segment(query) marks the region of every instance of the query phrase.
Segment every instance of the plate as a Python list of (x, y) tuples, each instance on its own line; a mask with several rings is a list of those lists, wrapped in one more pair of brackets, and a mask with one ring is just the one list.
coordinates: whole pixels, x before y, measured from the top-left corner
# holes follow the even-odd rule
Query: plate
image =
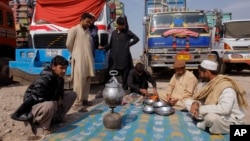
[(157, 108), (154, 109), (155, 113), (159, 115), (166, 116), (173, 114), (175, 111), (172, 107), (168, 106), (163, 107)]
[(146, 105), (142, 108), (142, 109), (144, 113), (150, 114), (154, 113), (154, 108), (152, 106)]
[(166, 102), (162, 101), (157, 101), (159, 102), (154, 102), (153, 105), (154, 108), (156, 108), (168, 106), (168, 104)]
[(153, 105), (156, 101), (152, 99), (145, 99), (143, 102), (144, 104), (149, 105)]

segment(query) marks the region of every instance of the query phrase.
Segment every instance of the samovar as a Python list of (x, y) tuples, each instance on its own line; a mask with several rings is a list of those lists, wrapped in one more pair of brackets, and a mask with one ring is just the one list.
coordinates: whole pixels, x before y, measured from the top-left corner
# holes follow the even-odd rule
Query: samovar
[(112, 70), (108, 73), (112, 76), (111, 78), (105, 85), (105, 87), (102, 93), (105, 101), (106, 105), (108, 105), (111, 110), (110, 111), (110, 112), (105, 115), (104, 114), (103, 122), (104, 126), (108, 129), (113, 129), (113, 130), (121, 128), (122, 120), (121, 121), (122, 118), (120, 114), (114, 111), (114, 108), (119, 105), (121, 105), (122, 100), (124, 95), (124, 91), (121, 84), (118, 82), (115, 76), (118, 75), (118, 71)]

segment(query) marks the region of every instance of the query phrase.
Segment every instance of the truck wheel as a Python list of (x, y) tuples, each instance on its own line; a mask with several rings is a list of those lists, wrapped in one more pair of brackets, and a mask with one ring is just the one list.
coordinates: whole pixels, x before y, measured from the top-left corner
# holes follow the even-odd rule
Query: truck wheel
[(222, 74), (224, 74), (226, 70), (226, 64), (225, 63), (221, 63), (220, 66), (220, 71), (218, 71)]
[(0, 58), (0, 86), (5, 86), (10, 84), (14, 81), (13, 80), (12, 76), (10, 76), (9, 69), (9, 61), (13, 60), (12, 59), (7, 57), (4, 57)]
[(153, 75), (153, 71), (152, 67), (146, 67), (146, 70), (152, 75)]
[(199, 79), (199, 71), (200, 70), (196, 69), (192, 71), (194, 72), (193, 73), (196, 78)]
[(223, 74), (227, 74), (231, 72), (231, 68), (229, 66), (228, 67), (226, 63), (221, 63), (220, 68), (220, 73)]

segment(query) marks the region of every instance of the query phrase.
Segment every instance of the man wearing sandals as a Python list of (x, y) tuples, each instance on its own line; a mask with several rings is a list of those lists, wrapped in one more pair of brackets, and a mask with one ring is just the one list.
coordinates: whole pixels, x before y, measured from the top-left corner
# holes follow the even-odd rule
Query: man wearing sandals
[(69, 30), (67, 38), (66, 45), (71, 54), (72, 60), (71, 58), (72, 74), (71, 76), (73, 80), (73, 91), (77, 93), (77, 97), (76, 101), (74, 105), (74, 109), (78, 111), (86, 112), (88, 110), (86, 109), (82, 111), (83, 107), (86, 106), (91, 106), (92, 102), (88, 101), (89, 92), (90, 92), (91, 77), (95, 77), (94, 68), (94, 61), (91, 44), (92, 42), (92, 38), (90, 34), (89, 27), (92, 25), (94, 16), (89, 13), (83, 13), (80, 20), (80, 23)]

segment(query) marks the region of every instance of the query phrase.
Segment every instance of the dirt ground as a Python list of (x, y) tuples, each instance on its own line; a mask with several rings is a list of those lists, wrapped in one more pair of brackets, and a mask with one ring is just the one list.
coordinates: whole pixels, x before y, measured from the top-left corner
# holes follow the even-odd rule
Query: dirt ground
[[(24, 92), (29, 84), (24, 85), (18, 84), (14, 84), (12, 85), (0, 88), (0, 113), (1, 111), (0, 118), (0, 141), (26, 141), (31, 140), (30, 136), (33, 137), (31, 131), (29, 127), (25, 127), (23, 122), (15, 121), (10, 118), (10, 116), (22, 102)], [(250, 72), (242, 72), (244, 73), (231, 74), (230, 76), (241, 83), (244, 88), (246, 89), (247, 93), (247, 94), (248, 103), (250, 103), (250, 91), (249, 87), (250, 83)], [(60, 125), (60, 127), (56, 127), (55, 129), (57, 129), (66, 125), (76, 120), (84, 114), (85, 113), (81, 113), (70, 110), (65, 119), (64, 125)], [(103, 88), (103, 85), (92, 85), (91, 88), (90, 100), (92, 100), (94, 104), (95, 105), (104, 101), (101, 99), (95, 99), (95, 95), (100, 92)], [(157, 78), (157, 82), (158, 92), (161, 93), (165, 93), (167, 84), (169, 80), (169, 78), (165, 78), (161, 76), (161, 77)], [(245, 110), (246, 114), (246, 123), (250, 125), (250, 108), (249, 108)], [(88, 108), (90, 111), (93, 106)], [(35, 140), (40, 140), (42, 139), (38, 139), (32, 138)]]

